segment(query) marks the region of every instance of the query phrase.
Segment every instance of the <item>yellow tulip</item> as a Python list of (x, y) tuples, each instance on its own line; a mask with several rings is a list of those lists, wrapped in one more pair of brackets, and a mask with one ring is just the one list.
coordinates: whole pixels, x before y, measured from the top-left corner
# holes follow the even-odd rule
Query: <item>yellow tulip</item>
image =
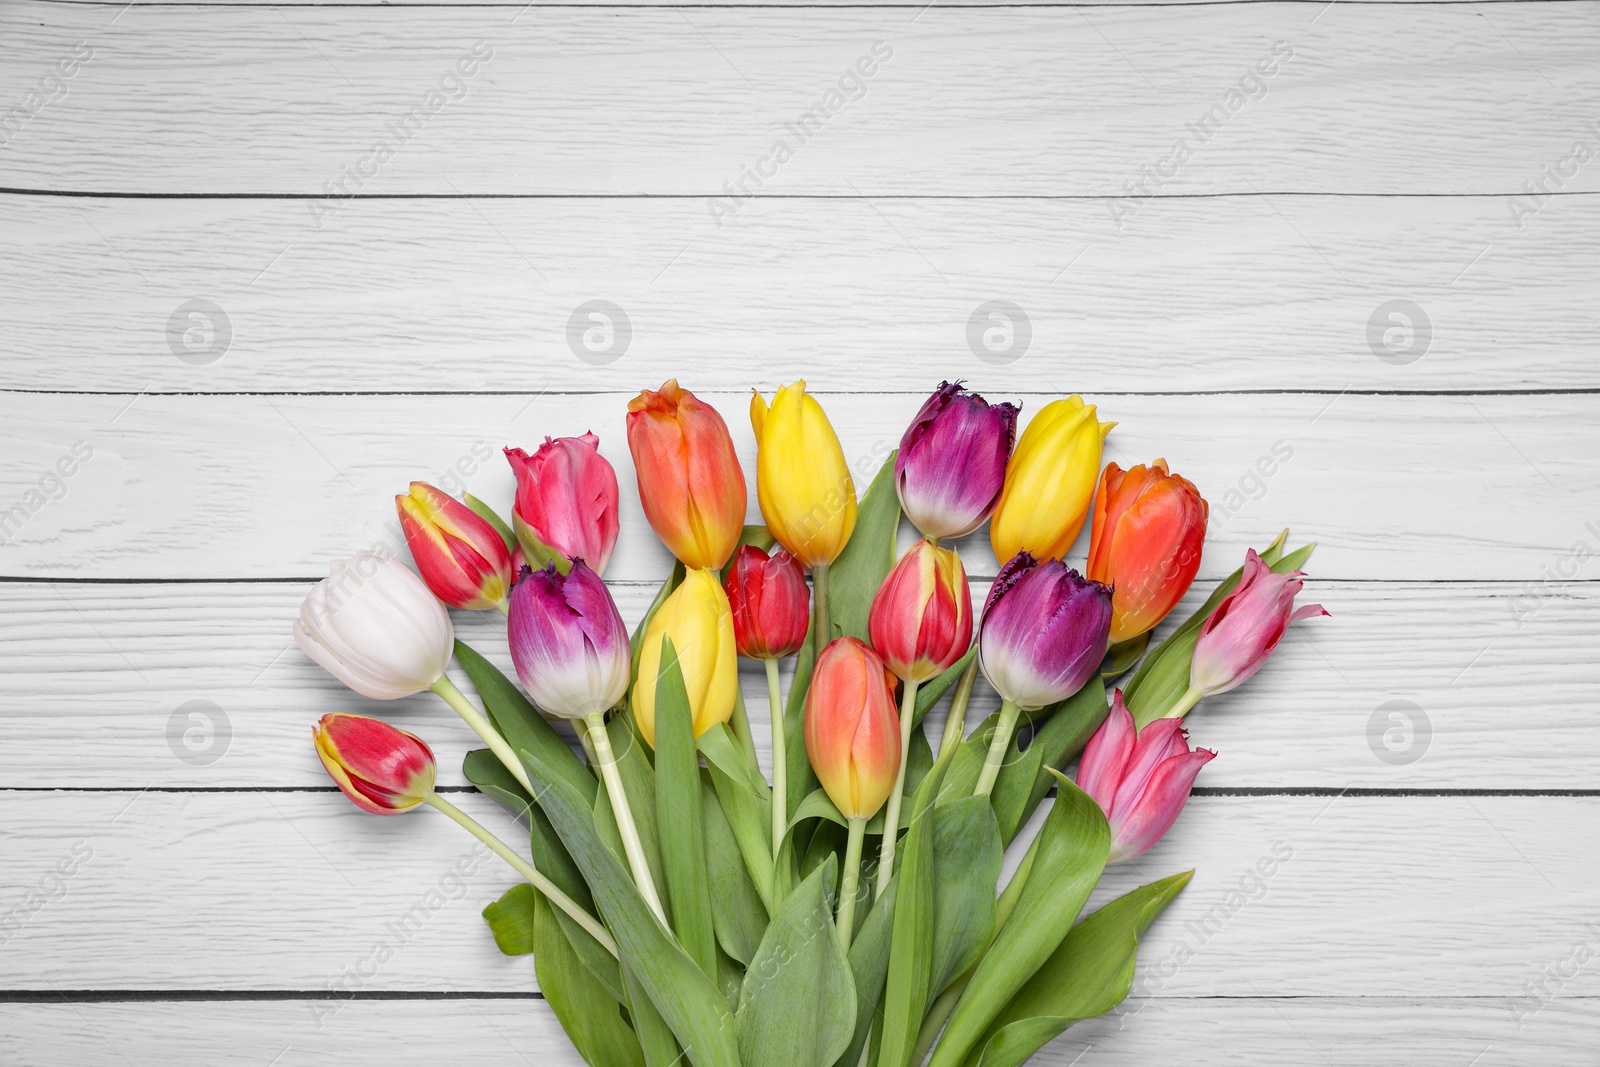
[(855, 489), (839, 440), (820, 404), (806, 393), (803, 380), (779, 389), (770, 408), (758, 391), (753, 391), (750, 413), (757, 444), (757, 485), (760, 508), (770, 532), (788, 552), (809, 567), (830, 564), (840, 555), (854, 528), (857, 512)]
[(731, 606), (721, 585), (710, 571), (689, 569), (682, 584), (661, 605), (647, 627), (640, 654), (638, 677), (631, 696), (634, 718), (646, 742), (654, 747), (656, 681), (659, 673), (663, 638), (670, 637), (681, 669), (693, 718), (696, 738), (716, 723), (730, 720), (737, 693), (737, 653)]
[(1103, 439), (1117, 423), (1098, 421), (1095, 408), (1076, 394), (1044, 406), (1024, 429), (1009, 463), (1000, 500), (991, 518), (991, 544), (1002, 565), (1024, 549), (1038, 559), (1063, 558), (1076, 539), (1087, 514), (1099, 476)]

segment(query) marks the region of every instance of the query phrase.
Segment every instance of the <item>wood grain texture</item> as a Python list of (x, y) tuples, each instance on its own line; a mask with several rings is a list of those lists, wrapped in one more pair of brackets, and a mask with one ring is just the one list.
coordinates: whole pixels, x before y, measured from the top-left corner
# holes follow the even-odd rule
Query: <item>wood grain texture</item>
[[(211, 1067), (258, 1067), (277, 1052), (286, 1066), (367, 1062), (468, 1062), (486, 1067), (579, 1067), (580, 1061), (543, 1002), (467, 998), (459, 1001), (348, 1001), (318, 1028), (316, 1013), (328, 1009), (326, 1001), (0, 1004), (0, 1057), (17, 1067), (52, 1067), (66, 1061), (78, 1067), (126, 1067), (130, 1063), (203, 1063)], [(1536, 1062), (1554, 1067), (1589, 1067), (1600, 1006), (1593, 998), (1565, 997), (1555, 1000), (1521, 1027), (1507, 1002), (1466, 998), (1358, 998), (1158, 999), (1132, 1002), (1118, 1013), (1078, 1025), (1029, 1061), (1037, 1067), (1070, 1067), (1074, 1064), (1145, 1067), (1183, 1050), (1183, 1062), (1208, 1067), (1279, 1067), (1288, 1062), (1325, 1064), (1329, 1067), (1460, 1067), (1478, 1054), (1481, 1066)]]
[[(1206, 702), (1189, 720), (1194, 741), (1221, 753), (1198, 780), (1207, 788), (1438, 789), (1589, 789), (1600, 754), (1592, 698), (1600, 679), (1600, 582), (1573, 582), (1534, 602), (1511, 584), (1313, 583), (1305, 595), (1325, 604), (1333, 616), (1296, 627), (1265, 670), (1235, 692)], [(369, 701), (344, 688), (292, 646), (288, 631), (304, 585), (60, 585), (0, 584), (0, 689), (27, 696), (0, 709), (9, 765), (4, 785), (15, 787), (331, 788), (306, 738), (312, 722), (329, 711), (354, 711), (391, 720), (427, 738), (440, 762), (440, 782), (462, 786), (461, 757), (480, 742), (430, 694), (393, 702)], [(457, 612), (458, 635), (512, 674), (499, 615)], [(763, 767), (768, 767), (769, 719), (763, 675), (746, 662), (742, 685)], [(641, 616), (654, 589), (633, 584), (614, 588), (630, 626)], [(992, 690), (980, 681), (968, 719), (974, 725), (998, 706)], [(925, 726), (931, 738), (939, 737), (943, 703)], [(63, 727), (96, 743), (63, 745)], [(980, 604), (988, 582), (978, 580), (973, 593)], [(1379, 710), (1397, 699), (1415, 706)], [(1198, 593), (1176, 615), (1197, 606)], [(1401, 710), (1413, 723), (1389, 718)]]
[[(25, 915), (6, 943), (7, 986), (14, 989), (323, 990), (334, 988), (429, 991), (532, 990), (535, 977), (527, 959), (500, 957), (477, 912), (515, 881), (492, 855), (473, 864), (473, 839), (430, 810), (388, 819), (365, 815), (338, 794), (12, 792), (0, 793), (0, 818), (8, 861), (0, 876), (0, 902), (23, 907), (64, 856), (90, 854), (63, 883), (66, 893)], [(1159, 996), (1404, 996), (1411, 995), (1511, 997), (1596, 930), (1585, 928), (1600, 860), (1592, 850), (1572, 848), (1571, 828), (1600, 816), (1600, 797), (1334, 798), (1330, 797), (1195, 797), (1169, 836), (1137, 862), (1111, 869), (1096, 892), (1096, 902), (1173, 871), (1198, 865), (1198, 874), (1149, 937), (1138, 989)], [(463, 797), (462, 803), (507, 837), (518, 830), (486, 797)], [(1585, 967), (1560, 993), (1600, 996), (1600, 976)], [(1186, 945), (1187, 959), (1163, 966)]]
[[(31, 501), (42, 505), (8, 524), (0, 567), (8, 575), (89, 578), (214, 578), (322, 576), (329, 561), (373, 545), (403, 550), (391, 496), (416, 477), (471, 491), (506, 509), (513, 489), (509, 466), (496, 455), (502, 442), (533, 446), (545, 435), (596, 432), (622, 483), (621, 535), (607, 578), (659, 582), (670, 560), (643, 520), (623, 433), (626, 396), (79, 396), (0, 394), (0, 450), (17, 460), (0, 473), (0, 507)], [(1214, 508), (1203, 576), (1220, 577), (1236, 569), (1247, 545), (1263, 545), (1284, 525), (1320, 542), (1314, 573), (1339, 578), (1541, 579), (1600, 516), (1594, 503), (1600, 472), (1591, 459), (1600, 446), (1592, 396), (1528, 395), (1424, 398), (1352, 395), (1119, 396), (1099, 399), (1101, 418), (1117, 420), (1105, 456), (1126, 466), (1164, 456), (1208, 495)], [(894, 447), (923, 397), (910, 394), (823, 396), (861, 491)], [(756, 451), (746, 418), (748, 394), (702, 393), (726, 414), (739, 453), (748, 465)], [(52, 501), (40, 492), (55, 463), (81, 441), (93, 452)], [(994, 574), (996, 566), (983, 531), (962, 545), (970, 574)], [(823, 392), (849, 382), (819, 377), (813, 384)], [(1024, 418), (1049, 398), (1029, 394)], [(659, 377), (693, 368), (657, 367)]]
[[(87, 65), (11, 139), (0, 159), (0, 185), (113, 192), (263, 192), (319, 195), (350, 166), (369, 172), (361, 193), (719, 194), (748, 167), (766, 159), (766, 191), (788, 193), (1118, 196), (1187, 135), (1193, 156), (1159, 192), (1516, 193), (1588, 136), (1600, 74), (1591, 62), (1600, 34), (1592, 9), (1559, 2), (1500, 5), (1340, 5), (1326, 13), (1304, 3), (1114, 8), (846, 9), (819, 16), (785, 9), (610, 10), (485, 8), (297, 9), (137, 5), (132, 11), (27, 1), (0, 12), (11, 59), (0, 79), (0, 99), (16, 100), (81, 40), (95, 51)], [(369, 156), (391, 121), (409, 113), (479, 40), (493, 57), (405, 140), (391, 133), (393, 157), (376, 163)], [(837, 83), (880, 40), (892, 54), (848, 104)], [(1237, 86), (1280, 40), (1287, 60), (1248, 99)], [(824, 102), (832, 108), (805, 143), (784, 128)], [(1200, 139), (1185, 130), (1216, 105), (1218, 132)], [(1579, 170), (1563, 191), (1600, 188), (1594, 165)], [(776, 163), (775, 142), (789, 138), (789, 159)]]
[[(0, 288), (9, 294), (7, 345), (15, 357), (0, 367), (0, 388), (149, 391), (626, 390), (680, 367), (699, 388), (742, 389), (758, 379), (832, 378), (840, 389), (905, 389), (908, 365), (1003, 392), (1051, 379), (1081, 390), (1478, 390), (1600, 387), (1600, 308), (1587, 296), (1600, 287), (1600, 196), (1563, 196), (1517, 226), (1502, 197), (1243, 197), (1158, 199), (1118, 224), (1104, 200), (757, 199), (719, 227), (699, 199), (360, 200), (318, 227), (313, 200), (159, 200), (0, 196), (0, 224), (16, 254), (0, 258)], [(198, 297), (219, 307), (230, 334), (224, 357), (201, 367), (176, 359), (167, 328), (180, 306)], [(580, 306), (600, 297), (624, 309), (632, 336), (616, 358), (596, 357), (569, 339), (569, 321)], [(968, 323), (992, 299), (1020, 307), (1029, 334), (973, 347)], [(1421, 308), (1427, 321), (1389, 339), (1410, 363), (1386, 361), (1384, 305), (1401, 298)]]

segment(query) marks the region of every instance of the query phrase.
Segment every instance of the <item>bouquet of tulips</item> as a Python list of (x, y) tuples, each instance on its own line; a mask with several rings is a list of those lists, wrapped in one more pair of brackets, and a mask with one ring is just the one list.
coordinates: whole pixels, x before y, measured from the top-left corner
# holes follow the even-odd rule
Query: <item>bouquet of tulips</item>
[[(338, 678), (365, 696), (393, 700), (431, 688), (487, 745), (465, 758), (466, 778), (530, 824), (525, 848), (502, 841), (434, 790), (434, 755), (421, 739), (372, 718), (330, 714), (314, 729), (315, 748), (332, 779), (362, 809), (385, 816), (431, 805), (481, 839), (523, 878), (482, 914), (504, 953), (533, 953), (539, 988), (580, 1056), (595, 1067), (883, 1067), (1019, 1065), (1074, 1022), (1106, 1013), (1129, 993), (1139, 940), (1193, 872), (1158, 879), (1081, 916), (1105, 866), (1141, 856), (1171, 828), (1211, 751), (1190, 748), (1182, 719), (1204, 697), (1234, 689), (1261, 667), (1291, 622), (1323, 609), (1293, 606), (1311, 546), (1287, 553), (1280, 534), (1153, 649), (1149, 635), (1186, 593), (1199, 567), (1209, 508), (1193, 484), (1165, 466), (1100, 467), (1107, 424), (1076, 395), (1045, 405), (1016, 440), (1017, 410), (944, 382), (925, 403), (860, 500), (825, 411), (801, 382), (751, 401), (760, 525), (745, 525), (748, 487), (725, 422), (713, 408), (672, 381), (629, 402), (626, 429), (645, 517), (679, 562), (631, 637), (602, 577), (618, 533), (618, 480), (592, 434), (506, 451), (518, 481), (510, 526), (485, 504), (417, 483), (395, 500), (418, 574), (395, 558), (369, 552), (340, 565), (307, 596), (294, 629), (300, 647)], [(454, 635), (447, 607), (502, 611), (520, 688)], [(761, 769), (738, 681), (739, 655), (763, 661), (771, 713), (771, 768)], [(955, 542), (986, 522), (1001, 569), (978, 616)], [(1048, 797), (1052, 804), (1013, 876), (1000, 886), (1003, 850)], [(968, 732), (967, 711), (979, 672), (1000, 697), (999, 709)], [(1062, 562), (1093, 511), (1086, 575)], [(948, 693), (950, 703), (934, 745), (922, 722)], [(445, 675), (453, 657), (472, 681), (482, 707)], [(902, 515), (921, 535), (896, 558)], [(778, 663), (793, 658), (786, 697)]]

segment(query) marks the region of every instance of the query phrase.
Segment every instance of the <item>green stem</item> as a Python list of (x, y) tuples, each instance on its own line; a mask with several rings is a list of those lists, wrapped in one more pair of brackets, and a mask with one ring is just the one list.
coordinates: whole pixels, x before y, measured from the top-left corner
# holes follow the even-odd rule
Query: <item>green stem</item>
[(958, 681), (935, 760), (943, 754), (947, 746), (960, 743), (965, 734), (966, 714), (978, 669), (977, 657), (975, 655)]
[(585, 716), (589, 738), (595, 750), (596, 760), (608, 793), (616, 823), (636, 886), (658, 919), (669, 929), (663, 906), (658, 896), (617, 765), (602, 711)]
[(973, 795), (989, 795), (993, 788), (1014, 732), (1021, 708), (1011, 700), (1004, 700), (1000, 710), (1000, 718), (987, 753), (984, 766)]
[(886, 890), (893, 871), (897, 841), (898, 829), (909, 751), (918, 681), (908, 680), (903, 683), (903, 692), (900, 714), (900, 749), (901, 755), (894, 785), (888, 799), (880, 850), (880, 861), (877, 876), (875, 899), (880, 899)]
[(597, 762), (594, 748), (589, 736), (587, 723), (582, 719), (573, 719), (571, 723), (583, 749), (591, 769), (597, 769)]
[(842, 948), (848, 953), (853, 934), (854, 911), (859, 888), (860, 863), (865, 834), (866, 820), (862, 818), (853, 818), (849, 820), (846, 855), (837, 913), (837, 929)]
[(490, 848), (555, 905), (565, 912), (615, 957), (619, 954), (615, 942), (603, 925), (507, 844), (458, 808), (435, 793), (431, 793), (422, 800), (449, 817)]
[(771, 712), (772, 754), (772, 846), (775, 863), (779, 857), (788, 818), (786, 784), (786, 748), (784, 707), (781, 701), (778, 662), (774, 657), (764, 660), (767, 679)]
[(537, 796), (537, 791), (532, 785), (526, 771), (517, 755), (474, 703), (461, 692), (447, 676), (442, 675), (429, 688), (442, 698), (474, 731), (530, 795)]
[(1165, 713), (1164, 718), (1182, 718), (1203, 698), (1205, 694), (1191, 685), (1180, 698), (1176, 705)]
[(816, 564), (812, 569), (814, 602), (813, 613), (813, 665), (819, 663), (823, 651), (831, 639), (831, 623), (829, 613), (829, 564)]

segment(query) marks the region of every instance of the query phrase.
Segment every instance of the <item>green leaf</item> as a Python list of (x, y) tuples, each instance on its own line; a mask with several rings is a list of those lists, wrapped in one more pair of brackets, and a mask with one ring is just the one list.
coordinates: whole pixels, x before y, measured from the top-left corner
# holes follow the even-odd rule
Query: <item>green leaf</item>
[(815, 827), (808, 844), (807, 851), (801, 862), (801, 877), (805, 878), (830, 863), (834, 865), (834, 884), (830, 886), (830, 893), (837, 893), (838, 860), (846, 848), (846, 833), (839, 828), (827, 823), (822, 823)]
[(848, 954), (856, 993), (856, 1019), (854, 1035), (849, 1047), (835, 1062), (836, 1067), (857, 1067), (877, 1016), (888, 970), (893, 929), (894, 909), (899, 876), (897, 872), (892, 875), (884, 893), (867, 909), (858, 909), (858, 913), (865, 911), (865, 917), (859, 924)]
[(936, 764), (913, 795), (910, 806), (914, 814), (910, 828), (898, 847), (897, 874), (899, 882), (880, 1030), (881, 1044), (876, 1062), (879, 1067), (907, 1067), (913, 1058), (915, 1043), (930, 997), (934, 944), (935, 902), (935, 829), (934, 806), (943, 777), (956, 756), (951, 751)]
[(1100, 673), (1106, 678), (1117, 678), (1133, 668), (1144, 654), (1151, 638), (1150, 630), (1129, 640), (1112, 645), (1102, 663)]
[(989, 1028), (980, 1067), (1016, 1067), (1075, 1022), (1104, 1014), (1123, 1001), (1132, 986), (1138, 945), (1148, 929), (1191, 878), (1192, 870), (1143, 886), (1103, 906), (1077, 926)]
[(623, 865), (601, 842), (584, 798), (531, 753), (521, 754), (541, 796), (540, 804), (589, 885), (602, 918), (616, 940), (623, 964), (637, 980), (696, 1067), (741, 1067), (725, 1002), (715, 984), (676, 943), (651, 911)]
[(977, 647), (975, 643), (960, 659), (945, 671), (920, 685), (916, 694), (913, 724), (920, 724), (928, 713), (938, 702), (947, 690), (955, 684), (977, 653)]
[(458, 639), (455, 643), (456, 657), (472, 682), (484, 704), (492, 724), (514, 751), (528, 750), (540, 757), (549, 769), (591, 799), (598, 785), (593, 776), (564, 740), (510, 680), (471, 647)]
[(535, 918), (537, 891), (526, 882), (515, 885), (504, 893), (500, 899), (485, 906), (481, 914), (490, 929), (497, 946), (504, 955), (511, 956), (523, 955), (535, 951)]
[[(935, 1050), (929, 1067), (954, 1067), (965, 1062), (993, 1020), (1062, 942), (1103, 871), (1111, 843), (1108, 821), (1097, 803), (1065, 778), (1058, 776), (1057, 799), (1040, 832), (1032, 869), (1013, 912), (981, 959)], [(914, 1035), (921, 1022), (920, 1016), (909, 1028)]]
[(716, 945), (702, 825), (700, 773), (694, 735), (693, 714), (672, 639), (663, 637), (655, 701), (656, 714), (655, 809), (672, 926), (682, 946), (709, 977), (716, 977)]
[(860, 501), (855, 527), (845, 548), (829, 568), (829, 596), (830, 618), (834, 632), (829, 638), (847, 634), (867, 641), (870, 610), (873, 598), (896, 561), (896, 542), (901, 510), (894, 484), (894, 463), (897, 452), (891, 452)]
[(742, 965), (748, 965), (757, 950), (768, 923), (768, 913), (760, 896), (749, 876), (735, 837), (709, 779), (702, 781), (702, 806), (709, 891), (715, 906), (712, 913), (717, 942), (725, 954)]
[(737, 740), (728, 725), (720, 722), (711, 725), (696, 741), (699, 749), (706, 757), (708, 762), (717, 768), (733, 782), (747, 789), (753, 794), (759, 794), (760, 790), (751, 779), (748, 765), (744, 758)]
[[(1124, 700), (1140, 729), (1162, 716), (1176, 705), (1188, 688), (1190, 667), (1200, 627), (1225, 597), (1237, 587), (1243, 573), (1242, 566), (1217, 586), (1205, 603), (1182, 623), (1145, 658), (1144, 662), (1123, 689)], [(1259, 554), (1275, 573), (1283, 574), (1299, 568), (1311, 556), (1316, 544), (1307, 545), (1286, 556), (1278, 556), (1288, 531), (1284, 530), (1270, 547)]]
[(981, 796), (971, 796), (935, 807), (933, 814), (933, 936), (929, 990), (929, 1002), (977, 960), (993, 933), (996, 899), (995, 890), (1001, 871), (1003, 853), (993, 807)]
[(1027, 752), (1029, 760), (1015, 759), (1003, 767), (993, 792), (1002, 841), (1008, 845), (1047, 793), (1054, 781), (1049, 769), (1060, 770), (1079, 753), (1103, 722), (1110, 709), (1103, 685), (1097, 676), (1075, 694), (1046, 711), (1049, 717), (1033, 732)]
[(502, 538), (506, 545), (507, 551), (514, 554), (518, 542), (512, 530), (491, 506), (470, 493), (463, 493), (463, 500), (467, 507), (490, 524)]
[(730, 1011), (737, 1012), (740, 999), (745, 971), (744, 966), (719, 949), (717, 954), (718, 960), (717, 984), (729, 1006)]
[[(624, 967), (623, 972), (627, 983), (629, 1012), (634, 1022), (645, 1063), (650, 1067), (676, 1067), (682, 1059), (674, 1034), (652, 1002), (642, 983), (631, 969)], [(602, 1063), (593, 1067), (606, 1067)]]
[(766, 909), (770, 912), (774, 905), (770, 802), (753, 791), (736, 743), (723, 724), (716, 724), (700, 736), (700, 750), (707, 755), (708, 769), (724, 815), (736, 841), (747, 871)]
[(525, 890), (536, 918), (534, 929), (535, 970), (540, 990), (574, 1047), (591, 1067), (644, 1067), (644, 1058), (635, 1032), (621, 1016), (621, 1005), (580, 961), (555, 918), (556, 909), (531, 886), (525, 884), (512, 891)]
[(736, 1023), (742, 1067), (829, 1067), (849, 1043), (855, 1024), (856, 998), (850, 964), (838, 939), (826, 886), (835, 877), (836, 861), (831, 861), (800, 883), (778, 909), (745, 975)]
[(686, 572), (684, 565), (681, 561), (676, 561), (668, 577), (662, 584), (656, 596), (630, 637), (631, 658), (630, 677), (630, 691), (637, 678), (644, 634), (654, 616), (671, 594), (684, 579)]

